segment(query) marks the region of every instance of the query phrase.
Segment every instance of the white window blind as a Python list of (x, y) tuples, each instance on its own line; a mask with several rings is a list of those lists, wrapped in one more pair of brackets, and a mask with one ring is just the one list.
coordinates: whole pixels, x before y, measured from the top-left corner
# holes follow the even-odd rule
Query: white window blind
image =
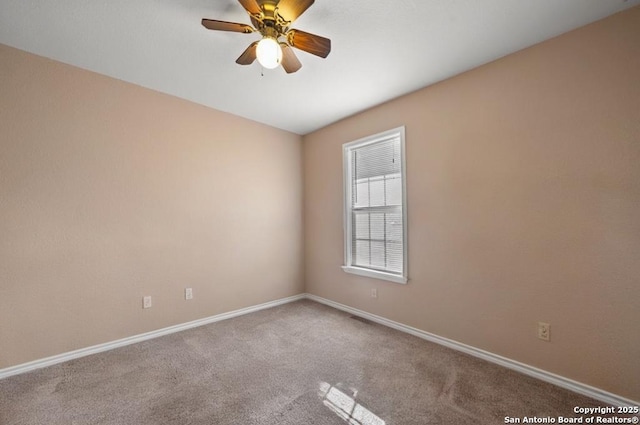
[(406, 240), (404, 173), (404, 127), (344, 145), (345, 183), (345, 271), (406, 283)]

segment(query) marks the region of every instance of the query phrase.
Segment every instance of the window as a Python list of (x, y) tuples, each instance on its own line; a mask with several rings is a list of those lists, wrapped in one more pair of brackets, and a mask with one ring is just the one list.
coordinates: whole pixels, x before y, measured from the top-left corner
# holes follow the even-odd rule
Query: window
[(407, 283), (406, 230), (406, 204), (404, 142), (404, 126), (343, 145), (345, 204), (344, 219), (345, 241), (345, 264), (342, 269), (347, 272), (402, 283)]

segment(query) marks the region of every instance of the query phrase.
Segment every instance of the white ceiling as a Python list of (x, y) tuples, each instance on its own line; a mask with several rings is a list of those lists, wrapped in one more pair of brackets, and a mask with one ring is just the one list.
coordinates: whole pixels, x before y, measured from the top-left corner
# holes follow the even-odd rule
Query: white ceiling
[(250, 24), (248, 15), (236, 0), (0, 0), (0, 43), (14, 47), (300, 134), (305, 134), (360, 111), (473, 68), (557, 35), (639, 4), (640, 0), (319, 0), (294, 23), (293, 27), (330, 38), (333, 50), (326, 60), (301, 51), (295, 51), (304, 67), (296, 73), (288, 75), (280, 68), (262, 71), (257, 61), (248, 67), (235, 64), (235, 59), (260, 35), (210, 31), (199, 25), (202, 17)]

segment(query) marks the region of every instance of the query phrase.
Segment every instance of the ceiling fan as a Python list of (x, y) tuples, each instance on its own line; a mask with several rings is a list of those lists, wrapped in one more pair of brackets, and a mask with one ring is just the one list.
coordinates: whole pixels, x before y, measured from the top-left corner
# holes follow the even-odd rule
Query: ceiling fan
[(302, 65), (291, 48), (296, 48), (323, 58), (327, 57), (331, 50), (331, 40), (327, 38), (290, 28), (291, 24), (313, 4), (315, 0), (238, 0), (248, 13), (253, 26), (245, 24), (209, 19), (202, 19), (202, 24), (206, 29), (245, 33), (259, 32), (262, 36), (261, 40), (253, 42), (238, 58), (235, 62), (241, 65), (250, 65), (257, 59), (264, 68), (272, 69), (281, 64), (287, 73), (293, 73), (299, 70)]

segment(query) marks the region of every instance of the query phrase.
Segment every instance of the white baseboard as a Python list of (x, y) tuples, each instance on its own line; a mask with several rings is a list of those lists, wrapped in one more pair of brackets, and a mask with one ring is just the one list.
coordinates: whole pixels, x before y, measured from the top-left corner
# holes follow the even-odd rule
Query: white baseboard
[(306, 298), (306, 294), (301, 294), (294, 296), (280, 299), (249, 307), (236, 310), (189, 322), (125, 338), (110, 342), (76, 350), (18, 365), (0, 370), (0, 379), (68, 361), (74, 359), (106, 351), (166, 335), (247, 314)]
[(614, 406), (638, 406), (640, 402), (631, 400), (603, 390), (563, 377), (523, 363), (495, 354), (446, 338), (373, 314), (311, 294), (306, 294), (306, 298), (392, 328), (473, 356), (541, 380)]
[(68, 361), (74, 359), (106, 351), (166, 335), (247, 314), (303, 299), (308, 299), (335, 308), (380, 324), (488, 361), (569, 390), (615, 406), (634, 406), (640, 403), (582, 383), (548, 372), (520, 362), (446, 338), (373, 314), (311, 294), (301, 294), (229, 312), (137, 335), (106, 343), (72, 351), (22, 364), (0, 370), (0, 379)]

